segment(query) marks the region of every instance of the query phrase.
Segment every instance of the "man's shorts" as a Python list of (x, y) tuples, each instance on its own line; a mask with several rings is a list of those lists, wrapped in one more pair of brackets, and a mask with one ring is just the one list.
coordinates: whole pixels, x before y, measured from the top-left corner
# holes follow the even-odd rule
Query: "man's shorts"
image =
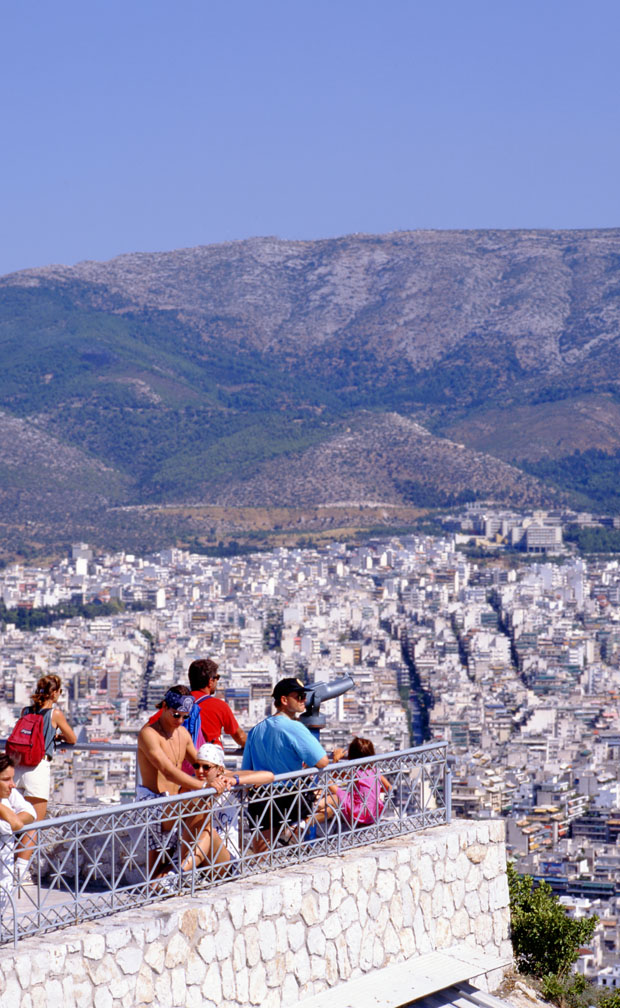
[[(146, 834), (148, 847), (153, 850), (159, 850), (171, 856), (175, 852), (179, 842), (178, 825), (173, 826), (170, 830), (165, 830), (162, 825), (166, 819), (164, 806), (160, 806), (156, 811), (156, 815), (149, 817)], [(136, 801), (153, 800), (154, 799), (167, 796), (168, 792), (156, 793), (140, 784), (136, 789)]]

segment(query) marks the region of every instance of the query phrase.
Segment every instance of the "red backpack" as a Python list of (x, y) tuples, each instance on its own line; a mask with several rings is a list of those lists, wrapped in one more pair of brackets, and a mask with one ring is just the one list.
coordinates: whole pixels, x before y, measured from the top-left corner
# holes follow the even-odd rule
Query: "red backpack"
[(45, 756), (44, 719), (41, 714), (29, 713), (20, 717), (16, 723), (6, 743), (6, 753), (14, 760), (17, 765), (32, 767), (38, 765)]

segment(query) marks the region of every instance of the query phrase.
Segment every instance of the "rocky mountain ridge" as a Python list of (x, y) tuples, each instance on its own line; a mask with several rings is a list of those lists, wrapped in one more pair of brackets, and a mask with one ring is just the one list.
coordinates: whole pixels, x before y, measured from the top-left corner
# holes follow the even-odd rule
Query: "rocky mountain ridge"
[[(53, 281), (92, 284), (92, 305), (120, 311), (138, 307), (179, 312), (206, 332), (220, 320), (230, 325), (229, 339), (245, 337), (256, 349), (303, 351), (349, 333), (353, 336), (363, 330), (368, 346), (379, 347), (383, 357), (402, 356), (418, 369), (432, 363), (467, 339), (487, 333), (510, 343), (521, 371), (557, 373), (616, 341), (620, 316), (618, 269), (620, 261), (620, 229), (598, 231), (477, 231), (405, 232), (382, 236), (363, 235), (309, 242), (264, 238), (168, 252), (126, 254), (104, 263), (89, 262), (24, 271), (5, 277), (0, 283), (34, 288)], [(110, 296), (121, 300), (115, 308)]]
[[(354, 499), (428, 506), (490, 496), (505, 503), (554, 503), (571, 498), (585, 506), (620, 510), (612, 474), (620, 465), (620, 229), (571, 232), (526, 231), (416, 232), (352, 236), (312, 242), (266, 238), (167, 252), (126, 254), (104, 263), (90, 262), (28, 270), (0, 278), (0, 340), (4, 366), (0, 378), (0, 443), (14, 440), (16, 455), (0, 459), (4, 480), (0, 517), (9, 519), (18, 498), (23, 520), (46, 510), (18, 489), (37, 485), (37, 471), (57, 488), (55, 528), (88, 503), (91, 516), (121, 505), (170, 504), (201, 500), (206, 504), (303, 507)], [(29, 448), (35, 438), (52, 438), (46, 460)], [(80, 494), (66, 494), (72, 479), (81, 487)]]

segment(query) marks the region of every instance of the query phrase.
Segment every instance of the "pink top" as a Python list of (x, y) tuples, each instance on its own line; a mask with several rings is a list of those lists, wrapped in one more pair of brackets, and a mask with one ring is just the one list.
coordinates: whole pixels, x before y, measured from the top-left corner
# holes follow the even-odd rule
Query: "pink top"
[(337, 792), (342, 811), (351, 825), (368, 825), (377, 821), (384, 806), (380, 796), (381, 784), (378, 768), (369, 768), (358, 771), (351, 784), (345, 789), (339, 787)]

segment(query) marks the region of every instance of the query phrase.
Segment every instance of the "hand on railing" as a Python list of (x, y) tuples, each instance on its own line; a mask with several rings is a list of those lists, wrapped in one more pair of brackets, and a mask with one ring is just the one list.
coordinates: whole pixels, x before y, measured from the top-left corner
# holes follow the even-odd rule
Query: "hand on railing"
[(57, 734), (53, 740), (54, 750), (61, 746), (74, 748), (75, 743), (71, 743), (66, 740), (61, 734)]

